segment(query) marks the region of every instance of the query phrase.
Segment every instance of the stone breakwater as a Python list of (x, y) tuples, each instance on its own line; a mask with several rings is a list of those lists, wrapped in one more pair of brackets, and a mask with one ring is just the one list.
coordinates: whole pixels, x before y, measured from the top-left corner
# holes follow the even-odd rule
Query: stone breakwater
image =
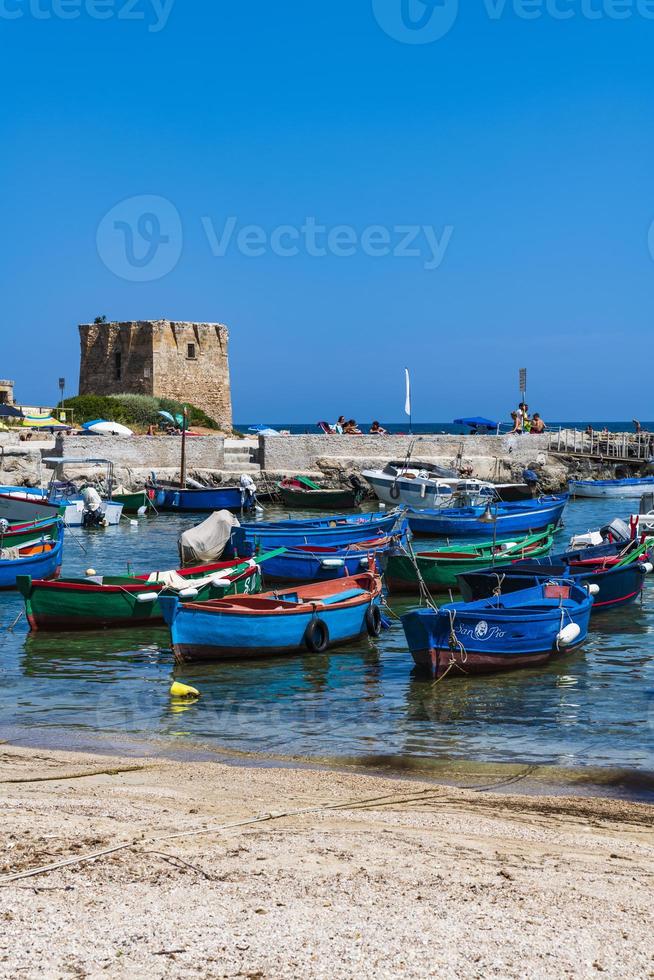
[[(500, 482), (520, 481), (525, 467), (537, 471), (542, 489), (552, 492), (562, 490), (571, 476), (609, 478), (615, 475), (615, 463), (592, 463), (588, 459), (561, 456), (550, 451), (547, 436), (465, 436), (439, 435), (414, 437), (398, 435), (386, 436), (330, 436), (316, 435), (262, 436), (257, 439), (230, 440), (220, 436), (193, 437), (187, 440), (187, 474), (204, 482), (218, 484), (236, 481), (245, 472), (261, 485), (298, 473), (310, 476), (327, 486), (337, 486), (350, 475), (406, 459), (434, 463), (484, 479)], [(38, 486), (48, 482), (52, 470), (42, 462), (44, 457), (53, 456), (108, 458), (114, 463), (116, 481), (129, 489), (139, 489), (153, 470), (162, 480), (179, 478), (181, 445), (180, 436), (135, 437), (127, 439), (104, 436), (61, 436), (41, 442), (20, 443), (17, 434), (3, 433), (0, 437), (0, 484)], [(98, 468), (81, 463), (67, 466), (66, 475), (76, 481), (98, 476)]]

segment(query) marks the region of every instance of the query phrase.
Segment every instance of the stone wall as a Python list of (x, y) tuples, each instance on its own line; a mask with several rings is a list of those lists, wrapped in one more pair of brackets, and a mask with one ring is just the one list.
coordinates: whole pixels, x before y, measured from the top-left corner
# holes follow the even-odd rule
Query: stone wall
[[(413, 444), (412, 458), (457, 467), (471, 465), (476, 468), (483, 462), (484, 468), (510, 469), (513, 462), (523, 467), (532, 462), (546, 463), (547, 436), (462, 436), (440, 435), (417, 437), (396, 435), (386, 436), (329, 436), (317, 435), (259, 436), (259, 452), (262, 469), (274, 471), (288, 470), (311, 471), (320, 470), (326, 461), (360, 469), (382, 466), (391, 460), (402, 460)], [(503, 478), (507, 473), (500, 473), (498, 478)]]
[[(137, 436), (130, 438), (122, 438), (106, 436), (58, 436), (53, 456), (108, 458), (117, 466), (156, 470), (161, 469), (179, 468), (181, 455), (181, 436)], [(220, 470), (224, 468), (224, 438), (220, 436), (187, 437), (186, 444), (187, 465), (189, 469)]]
[(129, 393), (153, 395), (153, 324), (146, 321), (134, 322), (119, 322), (95, 324), (83, 324), (79, 326), (81, 350), (79, 391), (80, 395), (96, 394), (103, 395)]
[(153, 359), (154, 393), (182, 400), (188, 400), (202, 409), (226, 431), (232, 431), (232, 414), (228, 346), (228, 331), (226, 326), (219, 324), (163, 321), (153, 325)]
[(232, 431), (232, 416), (227, 327), (221, 324), (181, 322), (161, 320), (87, 324), (80, 325), (81, 360), (79, 393), (105, 395), (127, 393), (154, 395), (189, 402), (202, 409), (226, 431)]

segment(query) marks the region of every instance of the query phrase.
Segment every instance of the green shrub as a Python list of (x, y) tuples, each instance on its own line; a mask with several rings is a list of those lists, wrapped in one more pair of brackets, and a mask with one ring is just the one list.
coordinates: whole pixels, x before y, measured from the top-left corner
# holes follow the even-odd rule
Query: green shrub
[[(144, 395), (130, 394), (108, 396), (86, 395), (69, 398), (57, 407), (74, 411), (74, 423), (78, 425), (97, 419), (104, 419), (117, 422), (133, 428), (145, 429), (152, 424), (156, 426), (165, 421), (158, 415), (159, 411), (166, 411), (174, 416), (183, 414), (183, 404), (175, 400)], [(200, 426), (211, 429), (219, 429), (218, 424), (197, 407), (187, 404), (190, 426)]]

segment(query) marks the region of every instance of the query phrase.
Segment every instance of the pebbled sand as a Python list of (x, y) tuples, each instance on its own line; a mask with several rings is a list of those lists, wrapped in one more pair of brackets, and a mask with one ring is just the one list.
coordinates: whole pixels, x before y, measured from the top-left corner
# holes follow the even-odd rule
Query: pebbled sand
[[(605, 800), (508, 796), (350, 773), (235, 767), (209, 762), (122, 759), (0, 746), (0, 977), (124, 977), (525, 977), (654, 977), (654, 807)], [(8, 883), (5, 876), (128, 842), (132, 846), (101, 858)], [(186, 830), (204, 830), (266, 814), (311, 807), (323, 810), (170, 840), (154, 840)]]

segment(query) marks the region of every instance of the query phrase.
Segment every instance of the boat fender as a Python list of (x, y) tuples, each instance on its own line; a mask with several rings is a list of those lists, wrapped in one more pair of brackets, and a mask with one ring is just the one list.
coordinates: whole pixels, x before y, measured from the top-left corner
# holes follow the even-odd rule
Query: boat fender
[(599, 594), (600, 590), (600, 586), (595, 583), (588, 584), (588, 591), (589, 595), (595, 596)]
[(87, 568), (85, 572), (85, 576), (90, 578), (96, 576), (97, 574), (96, 570), (93, 568)]
[(199, 594), (197, 588), (188, 587), (179, 591), (177, 595), (181, 598), (196, 598)]
[(329, 632), (327, 624), (322, 620), (314, 617), (308, 625), (304, 635), (304, 641), (305, 645), (310, 652), (322, 653), (326, 649), (329, 643)]
[(344, 559), (337, 559), (322, 559), (320, 564), (322, 568), (339, 568), (343, 567), (345, 563)]
[(151, 592), (146, 592), (137, 594), (135, 598), (137, 602), (142, 604), (149, 603), (154, 603), (158, 598), (158, 594), (153, 591)]
[(639, 567), (640, 571), (644, 574), (651, 574), (654, 570), (654, 565), (650, 562), (642, 562), (644, 563), (639, 563)]
[(173, 682), (170, 689), (170, 696), (174, 698), (187, 698), (191, 697), (195, 698), (200, 696), (199, 692), (196, 688), (177, 682)]
[(570, 623), (557, 634), (556, 641), (557, 648), (564, 648), (572, 645), (577, 640), (581, 633), (581, 629), (579, 625), (575, 623)]
[(398, 500), (400, 496), (400, 491), (398, 487), (396, 481), (390, 486), (389, 494), (392, 500)]
[(508, 541), (510, 542), (504, 542), (500, 544), (500, 551), (505, 552), (518, 546), (518, 542), (514, 542)]
[(232, 585), (232, 581), (228, 578), (217, 576), (211, 577), (211, 586), (218, 588), (228, 588)]
[(366, 609), (365, 622), (369, 636), (373, 637), (377, 637), (380, 635), (382, 628), (382, 618), (379, 606), (373, 603)]

